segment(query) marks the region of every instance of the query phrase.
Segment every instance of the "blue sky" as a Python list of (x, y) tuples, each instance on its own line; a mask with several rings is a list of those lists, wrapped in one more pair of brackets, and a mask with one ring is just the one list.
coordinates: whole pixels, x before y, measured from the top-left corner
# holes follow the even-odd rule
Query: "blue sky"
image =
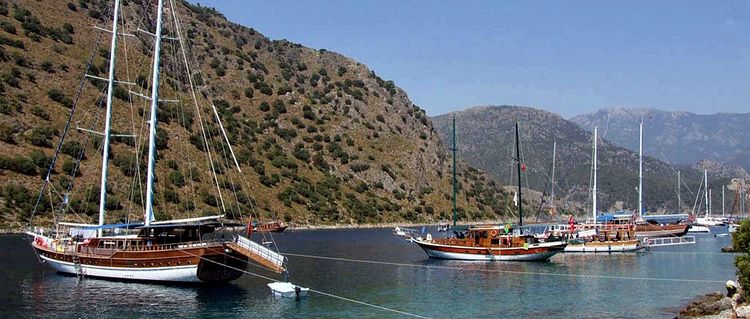
[(734, 112), (750, 112), (750, 1), (410, 1), (381, 0), (276, 1), (218, 0), (199, 2), (217, 9), (234, 22), (254, 28), (272, 39), (286, 39), (312, 48), (336, 51), (364, 63), (384, 78), (393, 80), (408, 93), (413, 102), (433, 116), (478, 105), (507, 104), (539, 107), (568, 117), (606, 107), (654, 107), (667, 110), (683, 110), (697, 113)]

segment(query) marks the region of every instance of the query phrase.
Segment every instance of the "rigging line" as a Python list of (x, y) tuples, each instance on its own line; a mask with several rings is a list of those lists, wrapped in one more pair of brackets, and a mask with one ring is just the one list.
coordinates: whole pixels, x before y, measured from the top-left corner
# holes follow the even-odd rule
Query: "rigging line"
[[(189, 191), (182, 192), (183, 194), (192, 195), (193, 205), (186, 205), (185, 209), (190, 217), (198, 217), (197, 211), (195, 203), (197, 203), (196, 188), (194, 179), (195, 177), (193, 173), (197, 173), (197, 167), (193, 162), (191, 153), (188, 148), (190, 147), (189, 142), (189, 134), (192, 127), (192, 114), (191, 117), (191, 122), (188, 122), (186, 115), (187, 106), (183, 102), (183, 96), (186, 92), (184, 85), (184, 78), (180, 80), (180, 68), (178, 63), (170, 63), (171, 69), (176, 79), (172, 81), (175, 88), (175, 94), (180, 102), (176, 106), (178, 113), (177, 117), (178, 123), (183, 128), (179, 128), (178, 132), (179, 143), (187, 160), (188, 172), (190, 186)], [(179, 61), (179, 56), (178, 51), (175, 45), (169, 45), (168, 49), (173, 61)], [(179, 37), (174, 30), (170, 30), (175, 38)], [(177, 23), (173, 18), (171, 22), (174, 26)], [(184, 74), (185, 79), (190, 75)], [(192, 171), (196, 166), (196, 172)], [(172, 5), (170, 2), (170, 9)], [(176, 26), (173, 29), (177, 29)]]
[[(341, 296), (310, 288), (309, 291), (325, 296), (366, 306), (411, 317), (420, 318), (431, 318), (399, 310), (378, 305), (357, 300)], [(277, 282), (276, 279), (255, 273), (249, 271), (224, 264), (189, 252), (181, 249), (178, 249), (184, 253), (204, 260), (210, 262), (250, 275), (273, 282)]]
[[(200, 111), (198, 104), (192, 75), (190, 72), (187, 55), (188, 50), (194, 63), (198, 64), (194, 53), (190, 47), (186, 48), (184, 44), (184, 38), (182, 35), (180, 19), (176, 14), (175, 10), (172, 10), (172, 14), (176, 32), (178, 36), (177, 38), (179, 43), (180, 51), (182, 54), (186, 72), (186, 76), (188, 79), (193, 101), (197, 110), (205, 145), (208, 150), (210, 156), (210, 151), (206, 138)], [(249, 186), (249, 183), (240, 175), (240, 180), (243, 184), (243, 188), (246, 189), (252, 199), (251, 208), (255, 210), (260, 219), (260, 212), (257, 206), (257, 200), (252, 190)], [(272, 243), (273, 241), (278, 253), (278, 248), (275, 243), (273, 235), (269, 233)], [(174, 9), (174, 1), (170, 0), (170, 7)], [(195, 73), (201, 75), (201, 69), (197, 68)], [(210, 159), (209, 163), (213, 166), (213, 162)], [(250, 215), (253, 215), (251, 211)], [(263, 236), (265, 240), (265, 235), (263, 235)]]
[[(49, 165), (45, 179), (40, 188), (38, 196), (31, 213), (27, 227), (30, 227), (32, 221), (42, 197), (45, 189), (47, 186), (50, 177), (60, 153), (66, 136), (69, 130), (79, 100), (82, 94), (86, 79), (84, 75), (79, 83), (78, 89), (65, 126), (51, 161)], [(86, 64), (85, 73), (88, 73), (95, 57), (96, 57), (96, 50), (93, 50)], [(100, 33), (93, 47), (97, 49), (103, 36)]]
[(213, 160), (211, 154), (211, 145), (209, 145), (206, 135), (206, 130), (201, 113), (201, 109), (199, 105), (195, 89), (188, 62), (183, 39), (179, 21), (176, 16), (176, 13), (174, 9), (174, 1), (170, 0), (170, 7), (175, 25), (178, 40), (182, 55), (191, 93), (192, 98), (200, 124), (203, 141), (213, 176), (221, 203), (223, 212), (226, 212), (222, 195), (218, 182), (218, 178), (214, 166)]
[[(121, 41), (122, 48), (124, 53), (124, 60), (126, 77), (126, 81), (131, 82), (130, 66), (128, 56), (128, 52), (127, 37), (123, 37)], [(132, 201), (134, 195), (132, 189), (135, 189), (134, 185), (136, 182), (135, 178), (136, 174), (134, 174), (134, 178), (131, 179), (131, 191), (128, 197), (127, 208), (125, 209), (127, 218), (129, 221), (133, 208), (133, 199)], [(129, 106), (131, 118), (131, 133), (135, 135), (135, 115), (133, 101), (132, 97), (128, 94), (128, 99), (126, 102)], [(120, 21), (115, 21), (112, 23), (121, 23), (122, 30), (126, 30), (126, 26), (124, 17), (126, 13), (125, 12), (124, 7), (120, 16)], [(135, 150), (137, 153), (137, 138), (134, 142)], [(130, 87), (127, 88), (130, 90)]]
[(523, 275), (535, 275), (557, 277), (584, 278), (627, 280), (658, 281), (661, 282), (677, 282), (700, 283), (724, 283), (724, 281), (716, 280), (689, 279), (669, 278), (642, 277), (620, 276), (596, 275), (588, 275), (565, 273), (531, 272), (524, 271), (481, 269), (468, 269), (460, 267), (424, 265), (390, 262), (343, 258), (339, 257), (317, 256), (313, 255), (299, 254), (284, 252), (284, 256), (292, 256), (297, 257), (338, 261), (384, 265), (432, 269), (471, 271), (490, 273), (505, 273)]
[[(71, 171), (67, 173), (72, 177), (65, 190), (70, 194), (72, 194), (76, 179), (76, 176), (80, 169), (82, 161), (91, 140), (90, 138), (86, 138), (80, 151), (77, 155), (75, 159), (75, 164)], [(96, 107), (96, 111), (94, 116), (90, 127), (95, 127), (99, 123), (103, 102), (104, 104), (104, 99), (100, 99), (98, 104)], [(60, 215), (64, 212), (69, 209), (74, 211), (72, 212), (77, 215), (79, 214), (69, 205), (65, 205), (64, 208), (66, 210), (60, 209)], [(88, 190), (86, 197), (87, 201), (90, 195), (93, 188)], [(105, 86), (98, 94), (103, 95), (106, 88)], [(55, 220), (59, 222), (59, 217), (57, 213), (54, 217)], [(80, 216), (77, 216), (80, 220)], [(50, 183), (49, 185), (54, 185)]]

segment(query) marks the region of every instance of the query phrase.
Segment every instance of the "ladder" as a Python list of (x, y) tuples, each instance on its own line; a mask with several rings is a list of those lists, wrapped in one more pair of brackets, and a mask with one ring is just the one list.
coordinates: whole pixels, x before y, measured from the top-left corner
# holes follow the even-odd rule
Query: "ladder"
[(691, 244), (695, 244), (695, 236), (682, 236), (680, 237), (668, 237), (646, 238), (643, 239), (644, 246), (649, 247), (669, 246), (678, 245)]
[(72, 256), (72, 258), (77, 278), (80, 280), (84, 278), (85, 274), (84, 270), (81, 264), (79, 256), (77, 254)]

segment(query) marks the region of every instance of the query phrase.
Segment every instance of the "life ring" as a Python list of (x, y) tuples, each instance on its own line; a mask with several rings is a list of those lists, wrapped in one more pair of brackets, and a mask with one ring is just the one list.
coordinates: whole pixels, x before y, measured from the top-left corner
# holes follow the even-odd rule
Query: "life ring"
[(490, 233), (492, 237), (494, 237), (498, 235), (498, 230), (492, 230)]

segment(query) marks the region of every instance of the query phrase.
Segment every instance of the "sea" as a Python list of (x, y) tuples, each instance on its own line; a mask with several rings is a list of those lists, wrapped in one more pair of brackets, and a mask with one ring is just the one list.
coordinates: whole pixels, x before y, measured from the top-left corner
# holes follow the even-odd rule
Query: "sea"
[[(264, 238), (255, 233), (256, 241), (273, 241), (281, 252), (287, 254), (291, 282), (311, 289), (309, 295), (299, 300), (274, 297), (267, 286), (268, 278), (282, 278), (257, 266), (248, 266), (248, 274), (231, 283), (218, 285), (171, 285), (112, 281), (61, 275), (39, 261), (32, 250), (27, 235), (0, 235), (0, 318), (411, 318), (415, 317), (448, 318), (672, 318), (693, 299), (707, 293), (724, 290), (724, 282), (736, 279), (735, 255), (720, 252), (721, 248), (730, 244), (730, 236), (716, 236), (728, 231), (718, 226), (709, 234), (697, 234), (695, 244), (652, 248), (641, 253), (613, 254), (559, 254), (545, 262), (471, 262), (431, 259), (417, 246), (393, 235), (391, 229), (290, 230)], [(425, 232), (436, 234), (436, 228), (426, 228)]]

